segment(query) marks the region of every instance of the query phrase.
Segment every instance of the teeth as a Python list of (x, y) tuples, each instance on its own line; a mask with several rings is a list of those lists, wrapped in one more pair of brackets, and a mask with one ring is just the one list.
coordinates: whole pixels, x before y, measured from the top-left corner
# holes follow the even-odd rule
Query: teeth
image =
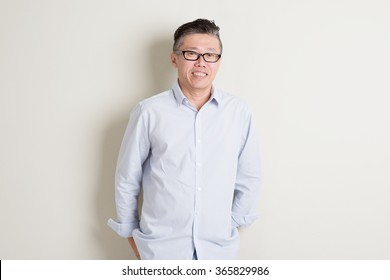
[(193, 74), (197, 76), (203, 77), (207, 75), (206, 74), (202, 72), (194, 72)]

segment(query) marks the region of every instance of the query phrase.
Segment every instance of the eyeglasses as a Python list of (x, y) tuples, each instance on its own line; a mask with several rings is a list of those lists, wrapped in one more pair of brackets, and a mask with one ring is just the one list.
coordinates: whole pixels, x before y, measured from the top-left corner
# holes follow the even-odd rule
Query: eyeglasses
[(205, 62), (214, 63), (215, 63), (221, 58), (221, 54), (213, 53), (207, 53), (201, 54), (194, 51), (182, 51), (178, 50), (180, 51), (175, 51), (176, 54), (182, 54), (186, 60), (191, 61), (196, 61), (202, 56)]

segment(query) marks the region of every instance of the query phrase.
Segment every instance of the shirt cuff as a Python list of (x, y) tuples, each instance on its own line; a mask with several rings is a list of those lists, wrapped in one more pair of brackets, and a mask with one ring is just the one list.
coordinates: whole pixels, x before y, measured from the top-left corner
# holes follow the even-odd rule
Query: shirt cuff
[(127, 237), (132, 237), (132, 233), (134, 229), (139, 228), (139, 222), (127, 223), (119, 223), (113, 220), (114, 219), (109, 219), (107, 223), (107, 225), (119, 235), (122, 237), (129, 238)]
[(250, 226), (257, 218), (257, 215), (248, 215), (244, 216), (242, 215), (232, 214), (232, 226), (235, 227), (242, 227), (240, 226), (246, 227)]

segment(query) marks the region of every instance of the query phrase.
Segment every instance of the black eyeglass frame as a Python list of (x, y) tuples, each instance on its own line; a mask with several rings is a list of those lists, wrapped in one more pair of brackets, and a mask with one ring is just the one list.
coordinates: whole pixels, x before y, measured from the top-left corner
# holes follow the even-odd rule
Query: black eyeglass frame
[[(211, 53), (205, 53), (201, 54), (195, 51), (184, 51), (178, 50), (174, 52), (179, 55), (182, 54), (184, 58), (185, 59), (189, 61), (196, 61), (201, 57), (202, 57), (204, 61), (210, 63), (214, 63), (218, 62), (222, 55), (223, 54)], [(209, 61), (205, 59), (205, 55), (206, 55), (209, 54), (217, 55), (218, 59), (215, 61)], [(186, 58), (185, 53), (189, 53), (189, 52), (197, 54), (197, 58), (195, 59), (190, 59)]]

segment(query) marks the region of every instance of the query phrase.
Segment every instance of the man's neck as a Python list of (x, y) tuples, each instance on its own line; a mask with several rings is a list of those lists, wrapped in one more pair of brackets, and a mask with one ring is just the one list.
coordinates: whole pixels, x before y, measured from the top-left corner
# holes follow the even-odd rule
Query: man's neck
[(203, 105), (207, 103), (207, 102), (210, 98), (211, 94), (211, 85), (209, 88), (203, 89), (191, 89), (181, 88), (181, 89), (183, 93), (188, 99), (193, 106), (198, 110), (200, 110)]

